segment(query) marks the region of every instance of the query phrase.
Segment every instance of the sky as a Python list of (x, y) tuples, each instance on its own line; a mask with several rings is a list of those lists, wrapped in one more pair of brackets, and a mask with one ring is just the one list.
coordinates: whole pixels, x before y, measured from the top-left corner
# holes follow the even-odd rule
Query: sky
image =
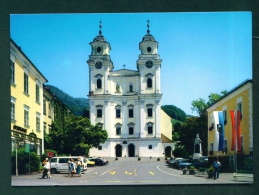
[(174, 105), (182, 110), (187, 114), (198, 115), (190, 109), (192, 101), (201, 98), (207, 101), (210, 93), (219, 93), (224, 90), (229, 91), (247, 79), (252, 79), (252, 12), (177, 12), (169, 13), (153, 13), (81, 14), (10, 14), (10, 36), (48, 81), (46, 84), (56, 86), (64, 92), (75, 98), (82, 97), (87, 98), (89, 91), (89, 73), (87, 61), (91, 52), (90, 42), (99, 34), (99, 22), (102, 21), (102, 34), (111, 45), (110, 55), (115, 70), (123, 69), (125, 63), (126, 69), (137, 70), (136, 62), (140, 54), (139, 45), (147, 31), (147, 20), (149, 20), (149, 30), (159, 44), (158, 52), (162, 60), (161, 69), (161, 86), (162, 96), (161, 105)]

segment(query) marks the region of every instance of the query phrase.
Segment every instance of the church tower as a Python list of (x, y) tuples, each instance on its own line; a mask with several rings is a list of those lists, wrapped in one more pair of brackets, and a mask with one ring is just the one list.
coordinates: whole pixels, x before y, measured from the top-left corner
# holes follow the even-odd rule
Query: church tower
[(102, 25), (101, 20), (100, 22), (100, 26), (99, 35), (94, 38), (93, 42), (90, 43), (91, 47), (91, 56), (90, 54), (89, 59), (87, 62), (89, 66), (89, 95), (98, 94), (107, 94), (109, 93), (108, 86), (108, 72), (113, 70), (113, 62), (111, 61), (109, 53), (111, 49), (109, 42), (107, 42), (101, 31)]
[(99, 26), (100, 28), (99, 35), (94, 38), (93, 42), (90, 43), (91, 47), (91, 54), (88, 61), (89, 73), (89, 92), (90, 120), (92, 125), (98, 125), (108, 133), (108, 137), (106, 141), (97, 148), (91, 148), (89, 152), (91, 156), (117, 157), (128, 156), (126, 157), (147, 156), (161, 157), (165, 152), (165, 147), (170, 147), (170, 152), (173, 146), (172, 143), (163, 143), (162, 135), (170, 140), (172, 134), (171, 119), (161, 109), (161, 100), (162, 96), (160, 86), (160, 70), (162, 61), (158, 53), (158, 43), (150, 33), (148, 20), (147, 28), (148, 27), (147, 33), (139, 44), (140, 54), (137, 60), (137, 70), (121, 69), (115, 70), (109, 54), (111, 47), (102, 34), (101, 30), (102, 26), (101, 21)]

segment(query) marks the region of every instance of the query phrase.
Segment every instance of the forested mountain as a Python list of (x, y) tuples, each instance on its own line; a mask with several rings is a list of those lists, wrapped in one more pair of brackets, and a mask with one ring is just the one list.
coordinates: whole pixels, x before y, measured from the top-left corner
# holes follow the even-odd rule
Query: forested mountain
[(54, 86), (50, 85), (45, 85), (48, 87), (49, 87), (51, 92), (57, 96), (57, 98), (61, 100), (74, 114), (78, 116), (82, 116), (86, 115), (85, 112), (89, 107), (89, 102), (87, 98), (74, 98), (61, 90), (58, 88)]

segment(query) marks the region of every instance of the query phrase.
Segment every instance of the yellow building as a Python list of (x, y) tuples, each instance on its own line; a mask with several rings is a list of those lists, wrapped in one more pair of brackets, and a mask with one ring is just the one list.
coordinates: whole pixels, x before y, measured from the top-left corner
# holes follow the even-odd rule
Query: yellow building
[[(252, 80), (246, 80), (230, 91), (220, 99), (213, 104), (207, 109), (208, 115), (208, 146), (209, 156), (214, 157), (223, 156), (227, 156), (234, 157), (235, 153), (236, 153), (232, 146), (232, 136), (233, 135), (232, 128), (232, 120), (231, 116), (230, 111), (240, 111), (241, 115), (240, 123), (240, 127), (241, 133), (240, 132), (241, 147), (241, 151), (237, 151), (237, 154), (244, 155), (252, 155), (253, 153), (253, 99), (252, 84)], [(222, 112), (223, 118), (223, 134), (224, 138), (223, 143), (223, 150), (219, 151), (218, 147), (219, 143), (219, 132), (220, 130), (218, 124), (219, 124), (218, 113)], [(236, 145), (236, 140), (233, 140), (233, 144), (234, 142)]]
[(15, 150), (15, 146), (22, 147), (26, 143), (30, 144), (30, 151), (33, 151), (40, 155), (42, 154), (43, 136), (44, 136), (43, 125), (43, 84), (47, 82), (47, 80), (42, 74), (16, 44), (12, 39), (10, 42), (10, 58), (11, 80), (11, 131), (12, 147), (12, 151)]

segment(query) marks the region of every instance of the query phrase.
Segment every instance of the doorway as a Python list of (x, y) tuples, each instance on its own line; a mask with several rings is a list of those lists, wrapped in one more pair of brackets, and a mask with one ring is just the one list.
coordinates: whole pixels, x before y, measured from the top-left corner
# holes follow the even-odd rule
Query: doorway
[(129, 144), (128, 147), (128, 156), (130, 157), (134, 157), (135, 155), (135, 146), (133, 144)]
[(116, 157), (122, 157), (122, 146), (119, 144), (117, 144), (115, 148), (115, 151)]
[(172, 156), (171, 153), (172, 150), (170, 146), (167, 146), (165, 149), (165, 156), (167, 157), (171, 157)]

